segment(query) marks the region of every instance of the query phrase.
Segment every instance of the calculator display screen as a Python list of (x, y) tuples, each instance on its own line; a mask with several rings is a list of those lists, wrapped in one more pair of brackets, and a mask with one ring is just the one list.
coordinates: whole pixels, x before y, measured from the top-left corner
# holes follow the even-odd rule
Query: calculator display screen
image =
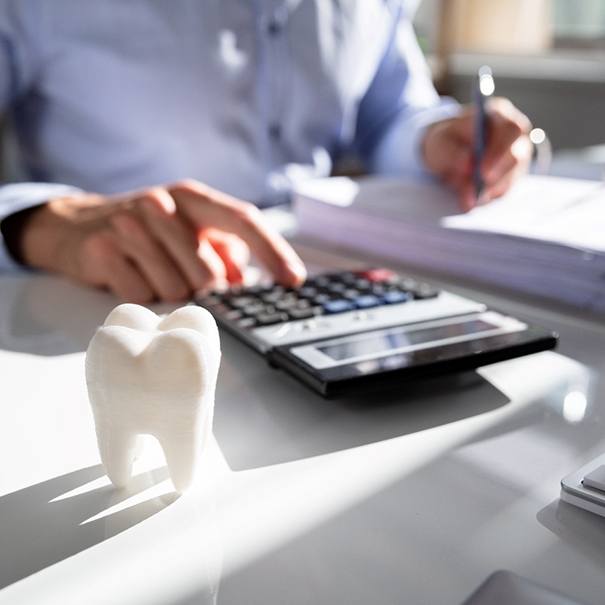
[(341, 361), (376, 354), (383, 354), (388, 351), (448, 339), (482, 333), (499, 327), (498, 326), (479, 319), (457, 323), (452, 323), (430, 327), (414, 329), (410, 327), (397, 329), (393, 329), (376, 334), (362, 334), (345, 338), (316, 348), (322, 353), (335, 361)]

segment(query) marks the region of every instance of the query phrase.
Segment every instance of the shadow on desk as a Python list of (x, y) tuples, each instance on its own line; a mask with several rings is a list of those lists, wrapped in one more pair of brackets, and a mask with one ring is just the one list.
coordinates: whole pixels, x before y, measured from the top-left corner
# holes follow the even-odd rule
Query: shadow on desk
[(73, 284), (64, 279), (48, 275), (27, 274), (22, 275), (3, 277), (0, 295), (0, 349), (49, 356), (74, 353), (84, 351), (96, 328), (115, 305), (117, 300), (108, 294)]
[(0, 518), (2, 526), (2, 547), (0, 551), (0, 589), (116, 535), (152, 516), (174, 501), (175, 495), (171, 494), (149, 499), (100, 518), (94, 518), (101, 513), (167, 478), (167, 470), (163, 468), (136, 475), (128, 489), (118, 490), (109, 485), (83, 492), (77, 489), (104, 476), (104, 470), (100, 464), (66, 474), (0, 497)]
[[(64, 278), (51, 275), (26, 273), (14, 276), (3, 276), (0, 291), (0, 349), (46, 356), (55, 356), (81, 352), (85, 351), (97, 327), (102, 324), (109, 313), (120, 301), (110, 293), (73, 283)], [(179, 305), (163, 303), (153, 305), (152, 309), (158, 313), (169, 312)]]
[(539, 511), (536, 516), (537, 520), (545, 527), (565, 542), (571, 545), (592, 560), (599, 562), (600, 566), (605, 566), (605, 518), (599, 516), (557, 499)]
[(403, 384), (397, 389), (392, 389), (364, 396), (356, 395), (328, 400), (322, 398), (283, 371), (270, 368), (265, 360), (227, 334), (222, 334), (223, 359), (217, 391), (214, 426), (215, 436), (232, 470), (242, 470), (286, 462), (364, 445), (413, 433), (492, 411), (510, 402), (505, 395), (475, 372), (471, 372)]

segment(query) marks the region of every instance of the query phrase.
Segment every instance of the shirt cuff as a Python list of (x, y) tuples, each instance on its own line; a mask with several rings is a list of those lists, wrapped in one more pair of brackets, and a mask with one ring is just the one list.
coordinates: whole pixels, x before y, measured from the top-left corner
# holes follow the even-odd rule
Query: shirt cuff
[(402, 176), (425, 180), (434, 178), (425, 166), (422, 150), (422, 145), (427, 128), (437, 122), (456, 117), (461, 111), (460, 105), (452, 99), (443, 96), (440, 104), (433, 107), (416, 110), (412, 113), (401, 114), (391, 126), (378, 145), (373, 155), (371, 169), (372, 173), (390, 176)]
[[(80, 189), (66, 185), (49, 183), (19, 183), (0, 186), (0, 222), (10, 215), (30, 207), (41, 204), (53, 198), (82, 193)], [(15, 261), (7, 249), (0, 230), (0, 272), (23, 270), (24, 267)]]

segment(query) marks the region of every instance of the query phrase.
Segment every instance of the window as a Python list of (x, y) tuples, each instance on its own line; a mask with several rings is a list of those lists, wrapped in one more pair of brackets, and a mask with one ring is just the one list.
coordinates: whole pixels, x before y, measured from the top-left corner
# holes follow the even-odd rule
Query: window
[(414, 23), (422, 48), (427, 54), (445, 52), (482, 52), (506, 54), (545, 54), (552, 50), (605, 50), (605, 0), (423, 0), (420, 4)]
[(554, 44), (555, 48), (578, 49), (605, 49), (605, 0), (584, 0), (580, 2), (568, 0), (552, 0)]

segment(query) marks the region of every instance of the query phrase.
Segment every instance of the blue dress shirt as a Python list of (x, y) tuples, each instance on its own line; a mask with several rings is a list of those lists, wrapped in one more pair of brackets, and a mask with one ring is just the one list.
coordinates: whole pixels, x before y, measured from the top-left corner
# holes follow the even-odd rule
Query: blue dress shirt
[[(454, 114), (455, 104), (440, 99), (434, 90), (403, 1), (379, 0), (100, 0), (0, 0), (0, 113), (10, 116), (18, 144), (24, 182), (0, 185), (0, 218), (74, 189), (110, 194), (191, 177), (261, 206), (284, 200), (296, 180), (329, 174), (335, 157), (356, 151), (371, 172), (398, 175), (419, 175), (423, 170), (419, 147), (425, 126)], [(12, 266), (0, 241), (0, 269)]]

